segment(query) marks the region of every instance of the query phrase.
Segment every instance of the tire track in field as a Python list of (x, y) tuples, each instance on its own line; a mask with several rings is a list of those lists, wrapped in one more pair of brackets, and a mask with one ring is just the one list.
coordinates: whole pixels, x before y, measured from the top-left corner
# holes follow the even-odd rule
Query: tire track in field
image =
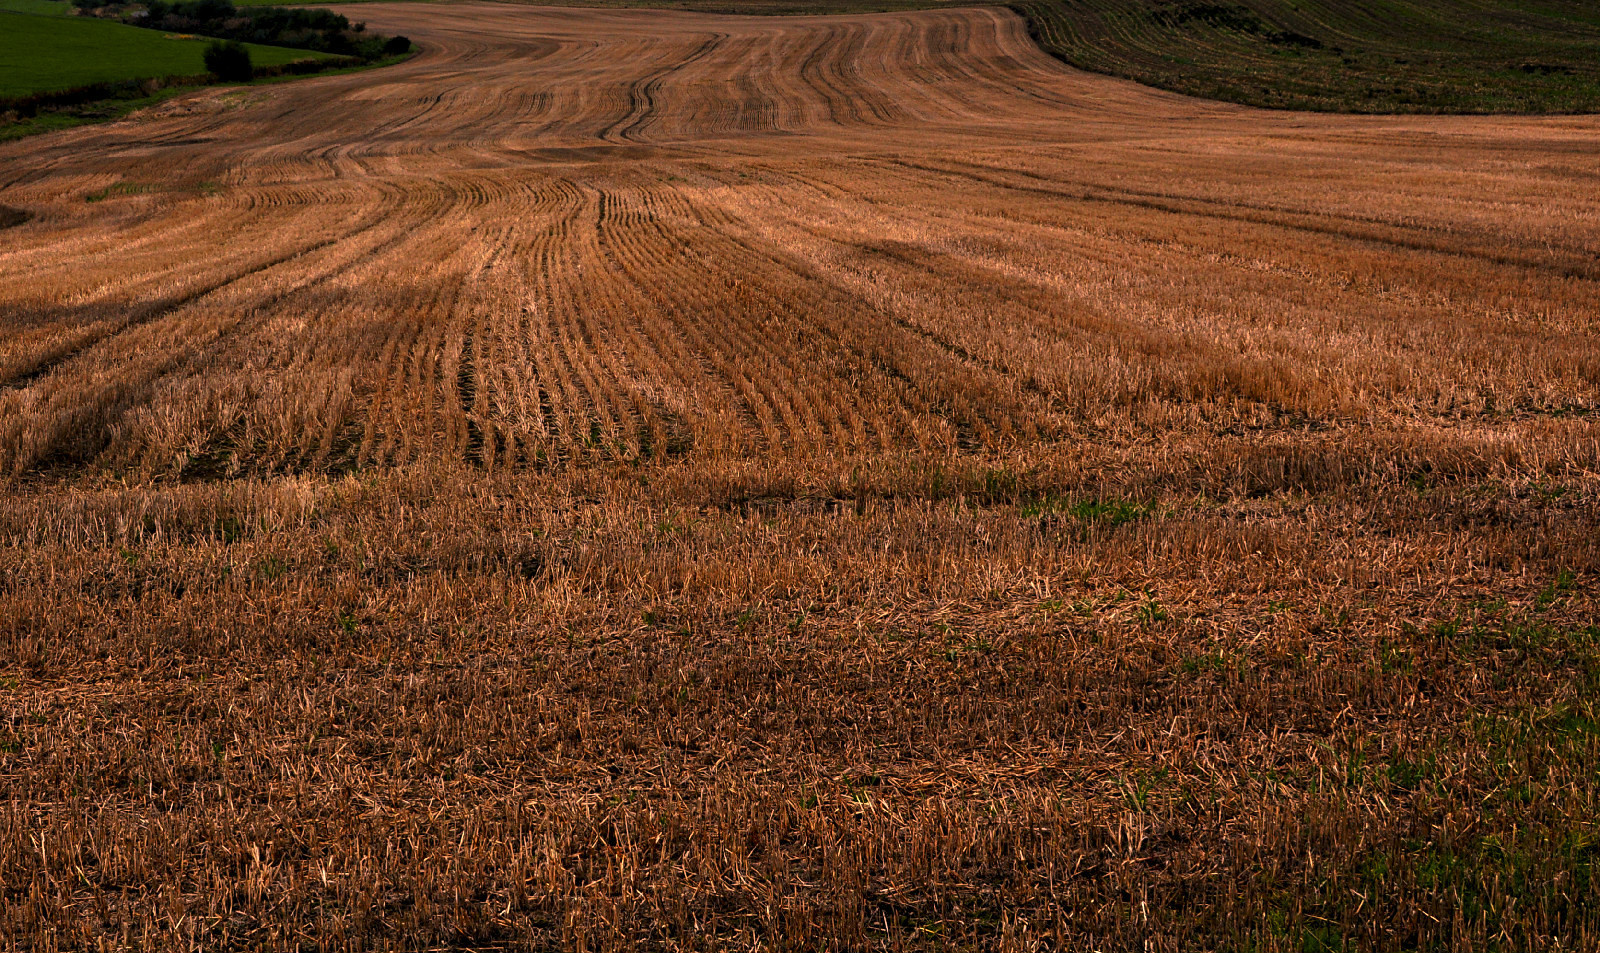
[(1571, 257), (1557, 263), (1524, 254), (1511, 254), (1486, 248), (1482, 241), (1463, 236), (1457, 242), (1433, 241), (1407, 235), (1404, 227), (1376, 219), (1365, 220), (1299, 210), (1137, 190), (1094, 183), (1058, 183), (1006, 168), (1005, 172), (1034, 182), (1014, 182), (979, 168), (919, 163), (898, 159), (884, 159), (886, 163), (1014, 191), (1072, 201), (1115, 204), (1180, 215), (1191, 215), (1261, 225), (1403, 250), (1445, 255), (1543, 272), (1557, 277), (1600, 281), (1600, 263), (1578, 246), (1563, 250)]
[(874, 451), (1021, 448), (1101, 425), (1132, 433), (1147, 420), (1234, 421), (1250, 413), (1406, 412), (1408, 406), (1588, 406), (1600, 399), (1600, 316), (1592, 306), (1600, 243), (1598, 121), (1297, 116), (1206, 104), (1063, 68), (1033, 46), (1015, 15), (994, 9), (782, 19), (466, 4), (447, 7), (374, 3), (359, 12), (376, 29), (413, 36), (426, 52), (391, 69), (264, 87), (238, 105), (204, 93), (132, 120), (0, 146), (0, 203), (34, 215), (0, 238), (0, 467), (176, 467), (199, 479), (231, 467), (270, 472), (466, 464), (498, 469), (666, 459), (685, 454), (779, 459)]
[(346, 234), (313, 242), (251, 264), (243, 269), (203, 283), (198, 287), (187, 289), (175, 295), (144, 303), (71, 342), (68, 346), (42, 356), (33, 366), (14, 372), (12, 377), (0, 383), (0, 394), (7, 390), (23, 390), (69, 361), (99, 344), (126, 331), (163, 318), (219, 292), (326, 248), (354, 239), (377, 226), (381, 220), (381, 216)]
[(713, 33), (681, 60), (634, 81), (628, 91), (628, 113), (600, 132), (599, 139), (622, 142), (640, 142), (639, 134), (649, 123), (657, 107), (657, 99), (663, 83), (668, 77), (691, 68), (729, 38), (727, 33)]
[[(318, 285), (328, 283), (368, 260), (380, 258), (407, 236), (402, 230), (331, 269), (296, 278), (235, 308), (233, 320), (224, 323), (206, 343), (165, 355), (136, 377), (126, 378), (65, 396), (75, 404), (45, 415), (56, 418), (54, 429), (35, 434), (31, 450), (13, 434), (0, 433), (0, 454), (11, 444), (9, 468), (13, 473), (33, 469), (55, 454), (61, 435), (71, 433), (88, 451), (68, 457), (66, 463), (87, 462), (99, 454), (107, 442), (104, 437), (141, 395), (149, 393), (159, 379), (208, 353), (215, 353), (226, 336), (237, 332), (242, 323)], [(344, 237), (326, 240), (224, 282), (161, 312), (145, 316), (97, 339), (96, 344), (149, 325), (204, 303), (207, 298), (235, 289), (249, 280), (263, 281), (278, 267), (328, 249), (336, 251), (385, 224), (385, 216), (379, 213)], [(17, 415), (28, 413), (29, 386), (11, 389), (22, 402)], [(88, 353), (86, 347), (75, 350), (74, 355)], [(96, 418), (93, 427), (85, 426), (91, 416)], [(109, 403), (103, 395), (114, 394)]]
[[(1026, 383), (950, 340), (947, 332), (906, 319), (869, 277), (865, 281), (841, 271), (830, 249), (840, 247), (835, 239), (817, 228), (800, 225), (775, 208), (769, 213), (756, 206), (745, 206), (722, 213), (722, 228), (746, 236), (738, 239), (752, 260), (762, 257), (756, 242), (768, 248), (783, 248), (796, 257), (791, 267), (808, 282), (827, 289), (829, 294), (841, 296), (836, 310), (842, 320), (822, 328), (840, 350), (855, 354), (872, 367), (914, 387), (921, 411), (946, 420), (968, 448), (991, 443), (1017, 426), (1027, 429), (1039, 414), (1038, 408), (1028, 409), (1028, 399), (1004, 391)], [(932, 347), (935, 357), (924, 356), (921, 366), (909, 356), (918, 353), (917, 343)], [(751, 233), (747, 223), (761, 222), (758, 233)], [(883, 399), (863, 403), (881, 407)], [(952, 389), (951, 380), (963, 382)]]

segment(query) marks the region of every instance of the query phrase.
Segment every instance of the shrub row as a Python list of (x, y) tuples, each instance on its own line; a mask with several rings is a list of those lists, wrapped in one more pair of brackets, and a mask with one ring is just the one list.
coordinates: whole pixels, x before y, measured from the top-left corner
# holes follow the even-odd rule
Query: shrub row
[[(207, 85), (224, 78), (211, 73), (189, 75), (176, 75), (94, 83), (63, 89), (0, 99), (0, 121), (11, 121), (35, 116), (39, 113), (73, 108), (108, 100), (124, 100), (148, 97), (163, 89)], [(355, 58), (297, 60), (288, 64), (252, 68), (252, 76), (261, 78), (285, 75), (305, 75), (355, 64)]]
[(142, 3), (130, 3), (125, 0), (72, 0), (83, 13), (139, 27), (202, 35), (224, 40), (271, 45), (355, 57), (368, 61), (410, 51), (408, 38), (367, 34), (363, 23), (351, 23), (345, 16), (325, 9), (266, 7), (237, 7), (229, 0), (148, 0)]

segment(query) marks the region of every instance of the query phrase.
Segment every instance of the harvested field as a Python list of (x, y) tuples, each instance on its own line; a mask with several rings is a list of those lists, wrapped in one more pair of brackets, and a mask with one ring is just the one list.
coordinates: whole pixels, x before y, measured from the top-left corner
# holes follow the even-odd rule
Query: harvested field
[(1587, 949), (1599, 944), (1600, 640), (1593, 586), (1600, 569), (1600, 119), (1312, 117), (1211, 104), (1067, 69), (1032, 45), (1020, 17), (995, 8), (791, 20), (507, 6), (365, 4), (359, 18), (424, 46), (412, 61), (374, 72), (189, 97), (132, 120), (1, 145), (0, 318), (0, 948), (51, 949)]

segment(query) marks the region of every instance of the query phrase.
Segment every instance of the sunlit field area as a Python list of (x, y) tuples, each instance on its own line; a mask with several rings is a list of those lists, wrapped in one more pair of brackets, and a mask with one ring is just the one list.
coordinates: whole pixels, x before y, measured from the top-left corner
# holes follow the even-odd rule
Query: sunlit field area
[(1314, 115), (1208, 102), (1070, 68), (1040, 49), (1020, 14), (996, 8), (786, 18), (487, 4), (362, 4), (368, 29), (412, 38), (420, 54), (379, 70), (179, 97), (121, 121), (0, 144), (0, 948), (27, 950), (1581, 950), (1600, 945), (1600, 634), (1594, 592), (1600, 557), (1600, 118)]

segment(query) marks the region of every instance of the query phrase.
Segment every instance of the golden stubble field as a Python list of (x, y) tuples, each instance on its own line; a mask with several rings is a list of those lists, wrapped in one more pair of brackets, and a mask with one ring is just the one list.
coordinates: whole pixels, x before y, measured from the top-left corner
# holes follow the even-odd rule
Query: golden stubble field
[(358, 18), (421, 43), (421, 56), (381, 71), (190, 96), (134, 119), (0, 146), (0, 204), (30, 216), (0, 230), (0, 941), (4, 949), (1548, 949), (1600, 944), (1596, 580), (1600, 565), (1600, 119), (1311, 117), (1203, 103), (1061, 68), (1001, 9), (788, 20), (507, 6), (366, 4)]

